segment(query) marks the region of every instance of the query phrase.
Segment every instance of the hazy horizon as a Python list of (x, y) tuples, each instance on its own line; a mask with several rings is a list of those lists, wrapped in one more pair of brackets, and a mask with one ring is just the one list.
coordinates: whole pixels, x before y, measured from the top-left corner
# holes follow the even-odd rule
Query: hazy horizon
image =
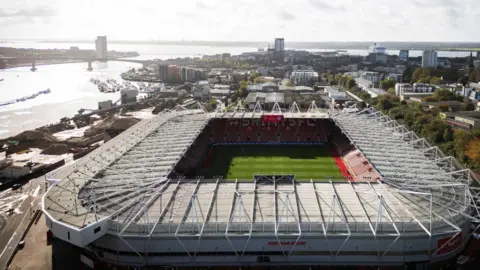
[(321, 40), (330, 40), (334, 42), (408, 41), (443, 42), (476, 42), (471, 40), (475, 36), (480, 15), (477, 0), (393, 0), (388, 3), (381, 0), (340, 0), (333, 2), (325, 0), (278, 0), (274, 2), (259, 2), (252, 0), (239, 0), (228, 2), (217, 0), (137, 1), (90, 0), (76, 1), (43, 0), (29, 1), (14, 1), (0, 0), (2, 4), (0, 8), (0, 38), (11, 40), (90, 40), (99, 35), (107, 35), (111, 41), (182, 41), (271, 42), (276, 37), (284, 37), (287, 42), (317, 42)]

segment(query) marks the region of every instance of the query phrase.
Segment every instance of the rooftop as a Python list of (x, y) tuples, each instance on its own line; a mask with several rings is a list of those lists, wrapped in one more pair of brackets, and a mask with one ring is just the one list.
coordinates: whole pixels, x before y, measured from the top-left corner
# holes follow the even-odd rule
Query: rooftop
[(284, 94), (284, 93), (275, 92), (271, 92), (267, 93), (255, 92), (257, 93), (249, 93), (246, 99), (244, 100), (248, 103), (253, 103), (257, 101), (261, 101), (261, 103), (274, 103), (276, 102), (281, 103), (285, 103)]

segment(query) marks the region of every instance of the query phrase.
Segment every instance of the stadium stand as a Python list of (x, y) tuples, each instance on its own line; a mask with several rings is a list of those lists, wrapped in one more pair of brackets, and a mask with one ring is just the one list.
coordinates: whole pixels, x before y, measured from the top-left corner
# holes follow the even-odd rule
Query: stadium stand
[(212, 138), (214, 142), (224, 142), (225, 140), (225, 135), (226, 135), (228, 131), (227, 130), (228, 126), (227, 124), (227, 120), (217, 120), (219, 121), (214, 121), (211, 125)]
[(289, 121), (285, 120), (281, 122), (278, 129), (279, 131), (281, 140), (285, 142), (294, 142), (298, 141), (298, 126), (296, 125), (290, 125)]
[(258, 128), (255, 122), (256, 121), (250, 121), (250, 119), (244, 119), (241, 124), (239, 141), (244, 142), (258, 142), (257, 129)]
[(278, 142), (278, 138), (277, 134), (278, 126), (276, 123), (265, 123), (261, 122), (259, 127), (260, 135), (259, 141), (262, 142)]
[(239, 124), (238, 120), (231, 120), (233, 121), (228, 121), (226, 132), (225, 142), (238, 142)]
[(356, 149), (349, 152), (343, 156), (343, 160), (344, 160), (346, 165), (350, 168), (354, 176), (356, 181), (376, 181), (380, 178), (380, 174), (374, 169), (372, 165), (359, 150)]

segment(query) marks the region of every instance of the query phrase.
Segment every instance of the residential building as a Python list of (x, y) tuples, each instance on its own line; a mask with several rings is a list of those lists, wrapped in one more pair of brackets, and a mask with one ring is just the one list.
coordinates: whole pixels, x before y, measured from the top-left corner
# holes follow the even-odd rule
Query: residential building
[(349, 64), (350, 57), (349, 55), (341, 54), (337, 53), (339, 52), (319, 52), (315, 53), (312, 53), (310, 56), (311, 62), (313, 66), (313, 68), (317, 71), (323, 71)]
[(444, 106), (448, 106), (448, 110), (451, 112), (455, 112), (460, 110), (462, 105), (462, 102), (458, 101), (440, 101), (436, 102), (423, 102), (421, 103), (424, 108), (424, 109), (428, 109), (430, 110), (437, 107), (442, 105)]
[(474, 65), (475, 69), (480, 69), (480, 60), (474, 60), (473, 63), (474, 61)]
[(400, 50), (399, 55), (399, 61), (402, 62), (407, 62), (409, 57), (409, 50)]
[(363, 72), (363, 75), (362, 73), (361, 78), (372, 82), (375, 84), (377, 84), (379, 83), (381, 79), (380, 74), (379, 72), (370, 72), (366, 71), (368, 72)]
[(202, 99), (207, 97), (210, 95), (210, 91), (211, 89), (210, 84), (206, 81), (199, 81), (194, 87), (192, 93), (193, 91), (193, 97), (198, 99)]
[(293, 84), (298, 85), (313, 85), (317, 82), (319, 78), (318, 73), (312, 70), (295, 70), (291, 73), (290, 78), (290, 80)]
[(460, 130), (470, 131), (474, 129), (480, 129), (480, 111), (461, 111), (459, 112), (453, 112), (455, 113), (448, 112), (439, 114), (441, 118), (442, 118), (451, 126), (456, 129), (462, 129)]
[(374, 98), (381, 95), (385, 95), (387, 92), (381, 89), (375, 88), (374, 89), (374, 84), (372, 81), (364, 79), (365, 78), (356, 78), (355, 80), (357, 84), (362, 90), (367, 92), (372, 98)]
[(470, 93), (469, 98), (470, 100), (475, 101), (480, 101), (480, 90), (472, 90)]
[(166, 82), (168, 78), (168, 65), (166, 64), (159, 64), (158, 67), (158, 72), (160, 80)]
[(284, 38), (277, 38), (275, 39), (274, 50), (274, 55), (275, 63), (280, 65), (284, 64), (285, 50), (285, 43)]
[(421, 67), (424, 68), (436, 68), (438, 64), (437, 56), (437, 52), (433, 50), (429, 50), (431, 51), (423, 51), (422, 56), (422, 63)]
[(395, 92), (396, 96), (399, 96), (404, 94), (405, 93), (412, 93), (413, 91), (413, 86), (411, 84), (407, 83), (396, 83), (395, 86)]
[(98, 36), (96, 40), (95, 41), (95, 46), (96, 58), (101, 60), (105, 60), (108, 59), (107, 41), (107, 37), (105, 36)]
[(167, 79), (166, 81), (171, 83), (180, 82), (180, 69), (178, 66), (174, 65), (169, 65), (167, 69)]
[(120, 95), (121, 93), (121, 102), (122, 106), (124, 104), (136, 102), (137, 100), (138, 93), (139, 93), (137, 89), (123, 89), (125, 90), (121, 90)]
[(418, 93), (433, 93), (435, 90), (436, 89), (434, 85), (427, 84), (421, 83), (414, 83), (413, 86), (413, 92)]
[(411, 93), (427, 93), (431, 94), (435, 91), (435, 87), (434, 85), (419, 83), (414, 83), (413, 85), (408, 83), (397, 83), (395, 86), (395, 92), (397, 96), (398, 96)]
[(369, 54), (366, 58), (368, 62), (370, 62), (374, 64), (383, 64), (387, 63), (388, 57), (386, 54), (382, 53), (369, 53)]
[(247, 80), (249, 75), (249, 72), (245, 70), (236, 70), (231, 73), (232, 80), (236, 82), (239, 82), (243, 80)]
[(388, 75), (387, 78), (388, 79), (394, 80), (394, 81), (398, 82), (402, 82), (403, 80), (403, 74), (398, 74), (392, 73)]

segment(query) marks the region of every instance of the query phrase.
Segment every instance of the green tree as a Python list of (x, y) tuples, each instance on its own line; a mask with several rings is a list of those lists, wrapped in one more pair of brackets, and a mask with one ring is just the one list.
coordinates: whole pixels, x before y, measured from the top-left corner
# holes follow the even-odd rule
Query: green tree
[(445, 129), (443, 135), (443, 139), (446, 143), (447, 142), (453, 141), (453, 133), (450, 127), (446, 128)]
[(424, 126), (421, 133), (422, 137), (426, 138), (429, 142), (436, 143), (442, 142), (444, 138), (444, 134), (445, 130), (449, 128), (445, 122), (439, 119), (435, 119), (429, 123)]
[(456, 130), (454, 133), (454, 145), (456, 157), (461, 161), (464, 162), (465, 160), (465, 149), (467, 144), (471, 137), (469, 133), (462, 130)]
[(396, 81), (392, 79), (385, 79), (381, 81), (380, 80), (380, 84), (379, 87), (384, 90), (386, 90), (390, 88), (394, 88), (396, 83)]
[(442, 83), (442, 79), (439, 77), (431, 77), (430, 80), (430, 82), (428, 83), (438, 85)]
[(438, 108), (440, 112), (448, 112), (449, 110), (449, 106), (446, 104), (441, 104), (436, 107)]
[(346, 83), (346, 88), (348, 89), (352, 89), (357, 86), (356, 82), (353, 78), (349, 77)]
[(253, 80), (254, 83), (257, 84), (261, 83), (265, 83), (265, 80), (260, 77), (255, 77)]
[(474, 104), (470, 101), (466, 102), (465, 102), (461, 104), (461, 110), (464, 111), (471, 111), (475, 110), (475, 108)]

